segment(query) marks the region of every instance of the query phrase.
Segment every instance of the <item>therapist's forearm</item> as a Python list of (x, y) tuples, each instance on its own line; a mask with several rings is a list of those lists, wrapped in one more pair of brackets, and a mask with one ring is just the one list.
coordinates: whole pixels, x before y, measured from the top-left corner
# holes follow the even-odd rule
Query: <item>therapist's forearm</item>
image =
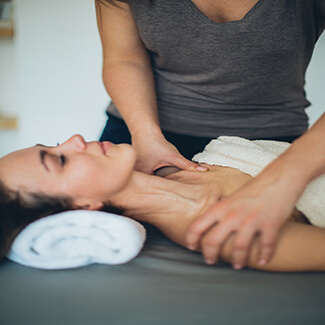
[(283, 186), (289, 189), (290, 187), (291, 192), (296, 198), (300, 196), (307, 184), (317, 177), (325, 173), (325, 113), (321, 117), (304, 135), (299, 138), (290, 146), (288, 150), (272, 163), (262, 172), (260, 176), (274, 175), (278, 175), (278, 177), (283, 177)]
[(302, 136), (295, 141), (287, 152), (284, 156), (284, 158), (291, 159), (293, 164), (292, 163), (292, 168), (301, 171), (300, 178), (302, 183), (307, 184), (317, 177), (325, 173), (325, 112), (316, 123)]
[(150, 137), (161, 134), (158, 117), (153, 73), (150, 64), (146, 63), (127, 61), (117, 61), (113, 62), (108, 62), (104, 63), (103, 74), (104, 83), (107, 91), (129, 128), (132, 138), (141, 137)]

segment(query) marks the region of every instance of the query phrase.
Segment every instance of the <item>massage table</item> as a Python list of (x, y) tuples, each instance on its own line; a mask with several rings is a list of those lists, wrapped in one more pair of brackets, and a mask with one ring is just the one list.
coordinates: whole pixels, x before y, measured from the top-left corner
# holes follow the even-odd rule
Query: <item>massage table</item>
[(307, 324), (318, 325), (325, 324), (325, 273), (318, 272), (308, 273), (270, 273), (247, 269), (236, 271), (226, 264), (222, 263), (212, 266), (205, 265), (200, 254), (192, 252), (173, 243), (152, 226), (146, 225), (148, 239), (143, 249), (137, 257), (127, 264), (114, 266), (96, 264), (74, 269), (50, 271), (25, 267), (7, 260), (0, 264), (0, 325), (114, 325), (163, 325), (234, 324), (273, 324)]

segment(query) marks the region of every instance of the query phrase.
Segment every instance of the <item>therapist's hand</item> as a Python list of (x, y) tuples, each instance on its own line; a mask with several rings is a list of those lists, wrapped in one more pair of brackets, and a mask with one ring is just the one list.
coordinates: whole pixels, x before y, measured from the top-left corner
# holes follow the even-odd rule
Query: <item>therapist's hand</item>
[(186, 242), (189, 249), (201, 250), (205, 259), (208, 264), (213, 264), (218, 261), (223, 245), (231, 235), (234, 235), (232, 250), (232, 263), (234, 268), (239, 269), (245, 266), (247, 262), (252, 242), (256, 239), (256, 235), (259, 235), (258, 241), (259, 245), (258, 262), (261, 266), (267, 264), (271, 259), (275, 250), (279, 231), (293, 210), (297, 197), (287, 179), (279, 177), (264, 177), (261, 175), (250, 181), (231, 195), (224, 197), (216, 203), (203, 215), (194, 220), (187, 230), (186, 238)]
[(132, 142), (132, 145), (135, 149), (137, 153), (137, 160), (136, 164), (135, 169), (143, 172), (149, 174), (153, 174), (154, 171), (161, 167), (168, 166), (175, 166), (181, 169), (186, 170), (192, 170), (205, 171), (209, 169), (199, 165), (187, 159), (181, 155), (174, 145), (169, 142), (162, 136), (158, 136), (156, 137), (144, 138), (138, 139)]

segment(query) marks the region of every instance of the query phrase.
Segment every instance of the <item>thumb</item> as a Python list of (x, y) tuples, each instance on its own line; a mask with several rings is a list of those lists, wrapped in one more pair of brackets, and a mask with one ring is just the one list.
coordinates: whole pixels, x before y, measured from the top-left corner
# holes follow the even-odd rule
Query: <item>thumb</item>
[(184, 170), (201, 171), (208, 171), (208, 168), (206, 167), (201, 166), (198, 164), (187, 159), (182, 156), (180, 156), (175, 162), (174, 160), (174, 165), (179, 168)]

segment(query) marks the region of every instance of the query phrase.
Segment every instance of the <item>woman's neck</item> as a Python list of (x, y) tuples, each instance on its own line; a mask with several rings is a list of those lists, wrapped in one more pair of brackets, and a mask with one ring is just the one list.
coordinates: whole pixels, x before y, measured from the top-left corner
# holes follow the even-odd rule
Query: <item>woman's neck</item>
[(152, 223), (153, 218), (173, 214), (175, 217), (178, 212), (189, 210), (190, 211), (196, 211), (205, 205), (208, 192), (208, 190), (204, 184), (188, 184), (178, 181), (150, 175), (134, 171), (126, 188), (112, 198), (113, 205), (123, 209), (126, 214), (133, 217), (141, 218), (141, 221)]
[[(127, 186), (119, 193), (110, 198), (110, 203), (115, 206), (122, 209), (124, 215), (128, 216), (140, 221), (149, 223), (155, 226), (165, 233), (169, 238), (183, 245), (182, 235), (185, 225), (190, 223), (196, 217), (205, 211), (223, 195), (220, 187), (214, 187), (199, 181), (195, 181), (183, 182), (183, 177), (172, 179), (168, 176), (169, 179), (150, 175), (134, 171)], [(188, 180), (187, 176), (184, 181)]]

